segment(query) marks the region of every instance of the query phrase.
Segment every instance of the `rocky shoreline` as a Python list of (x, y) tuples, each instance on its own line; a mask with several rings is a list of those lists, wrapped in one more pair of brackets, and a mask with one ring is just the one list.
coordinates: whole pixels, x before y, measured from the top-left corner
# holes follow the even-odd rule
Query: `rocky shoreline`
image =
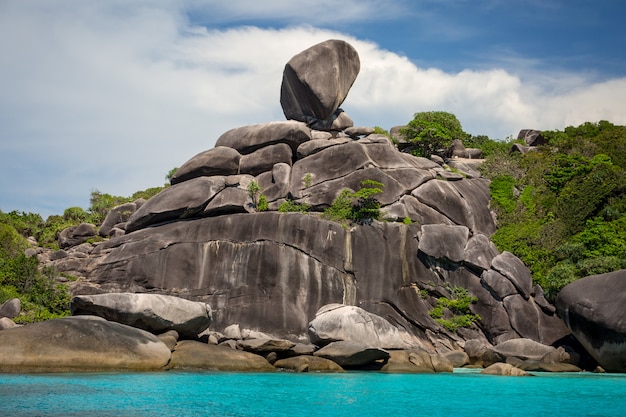
[[(73, 316), (19, 327), (10, 319), (19, 315), (19, 300), (8, 300), (0, 309), (0, 372), (132, 371), (136, 370), (199, 369), (233, 371), (294, 371), (335, 372), (352, 369), (392, 372), (451, 372), (454, 367), (482, 367), (487, 372), (516, 376), (532, 370), (571, 372), (604, 368), (612, 372), (626, 372), (624, 345), (626, 337), (624, 270), (571, 283), (553, 306), (533, 282), (529, 269), (511, 253), (498, 251), (490, 239), (497, 227), (490, 207), (489, 182), (477, 171), (479, 153), (456, 142), (444, 157), (420, 158), (409, 154), (397, 127), (391, 139), (372, 128), (356, 126), (340, 107), (361, 67), (355, 50), (343, 41), (329, 40), (303, 51), (286, 64), (280, 98), (287, 121), (240, 127), (224, 132), (213, 148), (196, 155), (180, 167), (165, 190), (146, 201), (140, 200), (113, 208), (101, 226), (83, 224), (64, 230), (59, 236), (59, 252), (29, 247), (27, 256), (37, 256), (42, 264), (78, 278), (71, 283)], [(328, 219), (321, 214), (347, 190), (354, 195), (367, 183), (377, 184), (381, 216), (352, 222)], [(466, 305), (461, 313), (452, 306), (465, 296)], [(99, 234), (103, 242), (87, 242)]]

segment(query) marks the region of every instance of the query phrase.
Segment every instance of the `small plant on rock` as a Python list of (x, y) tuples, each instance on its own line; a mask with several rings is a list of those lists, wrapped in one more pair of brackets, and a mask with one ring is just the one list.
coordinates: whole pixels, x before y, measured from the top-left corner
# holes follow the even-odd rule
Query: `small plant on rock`
[(263, 194), (261, 189), (256, 181), (251, 181), (247, 188), (248, 194), (252, 202), (253, 207), (258, 211), (262, 212), (263, 211), (267, 211), (269, 207), (269, 203), (267, 201), (267, 197)]
[[(479, 299), (469, 295), (467, 289), (460, 287), (455, 287), (452, 291), (452, 298), (440, 297), (437, 300), (437, 306), (429, 311), (429, 315), (439, 324), (448, 330), (454, 332), (459, 328), (470, 327), (474, 322), (482, 320), (480, 316), (476, 314), (472, 314), (469, 307)], [(445, 318), (446, 309), (447, 310), (453, 314)]]
[(301, 203), (291, 200), (287, 200), (279, 205), (278, 211), (282, 213), (291, 212), (295, 212), (306, 213), (311, 209), (307, 204)]
[(371, 224), (373, 221), (381, 218), (380, 202), (372, 196), (382, 193), (383, 184), (379, 182), (371, 180), (365, 180), (361, 182), (362, 187), (358, 191), (354, 192), (346, 188), (336, 197), (331, 206), (324, 211), (324, 217), (338, 221), (352, 221), (360, 225)]

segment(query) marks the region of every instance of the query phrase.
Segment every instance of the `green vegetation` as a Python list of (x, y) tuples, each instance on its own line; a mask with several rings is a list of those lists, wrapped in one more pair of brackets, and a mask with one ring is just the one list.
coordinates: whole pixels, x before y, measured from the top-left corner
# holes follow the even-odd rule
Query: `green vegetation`
[(324, 210), (323, 217), (340, 222), (351, 221), (361, 225), (371, 224), (373, 220), (381, 219), (380, 202), (372, 196), (374, 196), (383, 192), (382, 190), (383, 184), (379, 182), (371, 180), (365, 180), (361, 182), (361, 188), (355, 192), (345, 188), (334, 200), (331, 206)]
[(309, 212), (310, 208), (307, 204), (296, 202), (292, 200), (287, 200), (279, 205), (278, 211), (282, 213), (291, 212), (296, 212), (305, 213)]
[(247, 188), (248, 194), (251, 200), (253, 205), (256, 209), (256, 210), (260, 212), (267, 211), (269, 207), (266, 196), (262, 193), (262, 189), (260, 187), (255, 181), (251, 181)]
[(448, 148), (453, 140), (457, 139), (465, 141), (471, 136), (462, 130), (461, 124), (454, 114), (441, 111), (432, 111), (416, 113), (411, 121), (400, 131), (405, 137), (408, 142), (412, 143), (415, 148), (413, 153), (417, 156), (428, 157), (441, 149)]
[(497, 212), (498, 229), (492, 239), (500, 250), (507, 250), (520, 257), (531, 270), (535, 281), (542, 285), (549, 299), (554, 299), (563, 286), (581, 277), (626, 268), (626, 128), (602, 121), (598, 123), (585, 123), (577, 127), (568, 127), (563, 131), (547, 131), (542, 133), (548, 144), (524, 155), (494, 152), (481, 167), (482, 174), (491, 179), (492, 208)]
[(312, 178), (311, 173), (306, 173), (304, 177), (303, 176), (303, 180), (305, 188), (309, 188), (311, 186), (312, 182)]
[(27, 257), (23, 251), (29, 246), (24, 237), (20, 235), (10, 222), (11, 217), (0, 212), (0, 271), (0, 304), (12, 298), (20, 298), (23, 314), (14, 320), (19, 323), (25, 323), (69, 315), (69, 293), (65, 284), (56, 284), (55, 279), (55, 271), (51, 269), (38, 270), (39, 263), (36, 257)]
[(467, 289), (460, 287), (454, 287), (451, 292), (452, 298), (438, 297), (436, 307), (429, 311), (429, 315), (439, 324), (450, 331), (456, 332), (458, 328), (464, 328), (469, 327), (477, 321), (481, 320), (480, 316), (470, 312), (470, 305), (478, 301), (478, 299), (469, 295)]

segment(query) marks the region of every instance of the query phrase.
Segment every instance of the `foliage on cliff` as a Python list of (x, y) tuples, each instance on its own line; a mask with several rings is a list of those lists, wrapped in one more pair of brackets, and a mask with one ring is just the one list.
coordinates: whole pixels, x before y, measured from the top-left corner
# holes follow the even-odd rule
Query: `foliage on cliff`
[(9, 222), (8, 216), (0, 212), (0, 304), (11, 298), (20, 298), (23, 313), (15, 322), (26, 322), (43, 320), (56, 317), (64, 316), (69, 314), (69, 294), (65, 285), (56, 283), (54, 270), (48, 269), (39, 269), (39, 264), (36, 257), (27, 257), (24, 252), (29, 245), (26, 240)]
[(602, 121), (543, 133), (548, 144), (524, 155), (499, 152), (491, 156), (482, 167), (483, 172), (491, 181), (492, 207), (497, 211), (498, 229), (492, 239), (500, 250), (510, 251), (522, 259), (531, 268), (535, 282), (541, 284), (549, 298), (553, 298), (563, 286), (581, 277), (626, 268), (626, 127), (614, 125), (606, 121)]

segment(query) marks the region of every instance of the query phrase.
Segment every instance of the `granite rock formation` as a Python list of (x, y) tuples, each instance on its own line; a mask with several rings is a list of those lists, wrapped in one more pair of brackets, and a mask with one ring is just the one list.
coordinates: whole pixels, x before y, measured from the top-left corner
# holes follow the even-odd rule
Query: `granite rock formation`
[(614, 272), (586, 277), (569, 284), (561, 290), (556, 301), (556, 306), (558, 314), (565, 322), (576, 338), (607, 372), (626, 372), (626, 308), (626, 269)]
[[(367, 127), (341, 127), (339, 107), (358, 72), (358, 57), (344, 41), (329, 41), (315, 46), (292, 59), (285, 69), (281, 99), (288, 120), (230, 129), (218, 139), (215, 147), (190, 158), (172, 178), (172, 185), (137, 208), (122, 226), (126, 233), (89, 248), (89, 257), (74, 257), (72, 248), (67, 249), (65, 258), (55, 262), (59, 270), (75, 272), (81, 279), (71, 285), (76, 295), (112, 292), (153, 293), (172, 295), (209, 304), (214, 314), (211, 329), (220, 333), (233, 324), (296, 342), (309, 342), (308, 327), (321, 307), (333, 304), (359, 308), (394, 327), (418, 347), (432, 353), (460, 350), (467, 339), (479, 339), (489, 346), (521, 337), (549, 345), (570, 333), (538, 287), (533, 287), (529, 270), (512, 253), (500, 253), (488, 239), (497, 229), (490, 208), (489, 182), (474, 168), (458, 164), (459, 174), (434, 161), (400, 152), (388, 138)], [(363, 225), (328, 220), (321, 214), (344, 189), (359, 190), (366, 179), (380, 182), (382, 192), (374, 197), (381, 203), (382, 220)], [(454, 298), (458, 286), (477, 299), (469, 308), (482, 318), (471, 326), (450, 332), (428, 314), (442, 298)], [(286, 213), (279, 209), (283, 203), (309, 208), (305, 213)], [(258, 202), (262, 195), (269, 210), (260, 212)], [(377, 344), (375, 335), (365, 342), (368, 348)], [(250, 192), (253, 183), (260, 191)]]

